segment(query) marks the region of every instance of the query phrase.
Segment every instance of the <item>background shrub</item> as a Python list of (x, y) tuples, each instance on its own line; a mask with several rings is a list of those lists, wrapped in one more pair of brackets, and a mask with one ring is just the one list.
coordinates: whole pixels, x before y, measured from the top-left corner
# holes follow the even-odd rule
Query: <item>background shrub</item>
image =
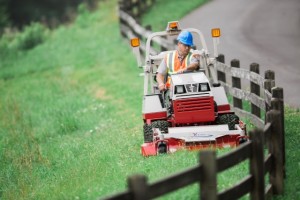
[(47, 32), (48, 32), (46, 27), (39, 23), (31, 23), (30, 26), (25, 27), (24, 31), (17, 36), (16, 40), (18, 49), (22, 50), (26, 50), (31, 49), (40, 44), (43, 43), (46, 38)]
[(7, 29), (4, 33), (0, 38), (0, 53), (4, 55), (4, 54), (8, 54), (10, 52), (14, 52), (18, 50), (28, 50), (33, 48), (42, 43), (46, 40), (49, 31), (46, 27), (39, 23), (31, 23), (29, 26), (25, 27), (23, 31), (19, 32), (16, 30), (11, 29)]

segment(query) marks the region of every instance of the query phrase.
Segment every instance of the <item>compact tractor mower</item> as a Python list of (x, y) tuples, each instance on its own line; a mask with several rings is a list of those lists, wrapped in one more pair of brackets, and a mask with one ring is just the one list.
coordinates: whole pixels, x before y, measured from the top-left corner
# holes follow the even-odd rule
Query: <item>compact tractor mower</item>
[(235, 113), (231, 111), (224, 88), (218, 82), (216, 74), (216, 68), (217, 46), (220, 35), (220, 29), (212, 29), (212, 35), (214, 43), (214, 56), (210, 58), (203, 34), (197, 29), (191, 28), (183, 29), (190, 32), (199, 39), (199, 48), (192, 48), (191, 52), (200, 56), (199, 63), (200, 69), (196, 71), (188, 73), (180, 73), (171, 75), (171, 81), (170, 88), (165, 92), (160, 92), (155, 78), (157, 69), (166, 54), (170, 52), (169, 50), (163, 51), (157, 54), (153, 53), (152, 45), (153, 41), (158, 41), (162, 38), (173, 39), (182, 31), (177, 20), (168, 24), (166, 31), (151, 33), (147, 39), (145, 49), (145, 65), (142, 66), (140, 51), (140, 40), (136, 38), (131, 39), (131, 45), (139, 63), (139, 67), (143, 67), (144, 71), (144, 91), (142, 112), (144, 124), (144, 144), (141, 145), (141, 152), (143, 156), (150, 156), (165, 153), (173, 152), (183, 148), (193, 150), (212, 147), (217, 148), (234, 147), (246, 140), (246, 126)]

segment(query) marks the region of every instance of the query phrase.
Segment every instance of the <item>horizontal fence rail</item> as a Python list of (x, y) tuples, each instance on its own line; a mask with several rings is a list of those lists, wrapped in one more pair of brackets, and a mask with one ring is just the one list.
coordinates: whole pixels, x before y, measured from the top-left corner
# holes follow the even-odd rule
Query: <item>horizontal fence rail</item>
[[(217, 158), (215, 152), (211, 150), (204, 150), (199, 153), (199, 161), (198, 165), (173, 175), (164, 178), (152, 183), (148, 183), (146, 176), (138, 174), (128, 177), (128, 190), (102, 199), (108, 200), (127, 199), (150, 199), (158, 197), (195, 183), (199, 183), (200, 199), (215, 200), (237, 199), (249, 193), (250, 199), (255, 200), (267, 199), (277, 194), (283, 194), (283, 190), (285, 173), (285, 150), (284, 127), (284, 108), (283, 89), (275, 86), (275, 73), (269, 70), (264, 73), (264, 77), (260, 75), (258, 63), (252, 63), (249, 70), (240, 68), (239, 60), (236, 59), (232, 60), (230, 66), (224, 64), (225, 59), (224, 55), (220, 55), (217, 59), (217, 69), (218, 79), (225, 88), (227, 93), (233, 97), (232, 108), (238, 115), (249, 118), (251, 122), (259, 128), (249, 132), (250, 140), (228, 153)], [(130, 1), (121, 0), (119, 4), (120, 32), (126, 38), (139, 37), (144, 39), (151, 34), (151, 28), (145, 28), (140, 25), (137, 20), (141, 12), (135, 10), (141, 5), (146, 2), (149, 8), (155, 1), (144, 1), (140, 0)], [(233, 186), (221, 192), (217, 192), (217, 174), (239, 164), (245, 160), (249, 160), (249, 173), (237, 183)], [(172, 42), (163, 39), (154, 41), (164, 49), (169, 48)], [(249, 85), (250, 91), (243, 89), (241, 80), (248, 81)], [(246, 111), (244, 107), (244, 101), (249, 102), (250, 111)], [(265, 176), (268, 176), (269, 183), (265, 183)], [(145, 46), (141, 46), (141, 52), (145, 51)], [(152, 53), (157, 53), (153, 48)], [(266, 155), (264, 149), (268, 149)]]
[[(270, 111), (272, 95), (271, 89), (275, 87), (275, 74), (273, 71), (269, 70), (266, 71), (264, 77), (259, 74), (259, 65), (253, 62), (250, 66), (250, 70), (242, 69), (239, 64), (239, 60), (235, 59), (231, 61), (231, 66), (224, 64), (225, 60), (225, 55), (219, 55), (218, 59), (217, 68), (218, 79), (225, 88), (226, 92), (233, 97), (233, 110), (238, 113), (241, 117), (245, 117), (250, 119), (253, 124), (257, 127), (262, 128), (264, 127), (265, 121), (261, 117), (261, 109), (265, 112)], [(251, 105), (251, 111), (244, 111), (242, 101), (248, 101)], [(243, 88), (250, 88), (250, 91), (241, 88), (241, 80), (248, 81), (249, 85)], [(233, 78), (232, 79), (232, 84), (230, 84), (226, 76)], [(282, 94), (274, 95), (279, 98)], [(281, 90), (281, 88), (278, 89)]]

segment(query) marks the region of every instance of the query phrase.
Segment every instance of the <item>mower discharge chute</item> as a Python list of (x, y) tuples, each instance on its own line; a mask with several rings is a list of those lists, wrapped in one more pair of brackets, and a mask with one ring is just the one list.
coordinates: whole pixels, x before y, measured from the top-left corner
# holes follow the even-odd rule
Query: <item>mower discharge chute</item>
[[(208, 50), (203, 35), (198, 29), (188, 28), (183, 30), (191, 32), (194, 36), (198, 37), (200, 49), (191, 49), (191, 53), (200, 55), (200, 69), (194, 72), (175, 74), (171, 75), (171, 82), (169, 90), (162, 93), (160, 92), (155, 78), (157, 68), (167, 53), (172, 51), (163, 51), (157, 54), (153, 53), (151, 45), (153, 41), (158, 41), (162, 38), (173, 39), (182, 31), (179, 26), (179, 22), (174, 22), (169, 22), (166, 31), (152, 33), (147, 39), (145, 49), (144, 82), (144, 91), (142, 112), (144, 124), (144, 144), (141, 145), (141, 151), (143, 156), (148, 156), (172, 152), (183, 148), (193, 150), (212, 147), (222, 148), (227, 147), (234, 147), (238, 145), (247, 138), (245, 125), (234, 112), (232, 112), (223, 86), (218, 83), (216, 72), (216, 66), (217, 46), (220, 34), (220, 29), (213, 29), (212, 34), (214, 45), (214, 57), (209, 57)], [(140, 67), (142, 65), (139, 48), (140, 42), (138, 38), (131, 39), (131, 45), (136, 56)]]

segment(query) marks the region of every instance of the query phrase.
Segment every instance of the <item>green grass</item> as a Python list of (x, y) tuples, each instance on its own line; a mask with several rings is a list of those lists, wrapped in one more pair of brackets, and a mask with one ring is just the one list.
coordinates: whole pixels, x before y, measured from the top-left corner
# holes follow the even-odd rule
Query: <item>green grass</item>
[(165, 30), (168, 22), (171, 21), (180, 21), (181, 18), (196, 8), (200, 6), (210, 0), (191, 0), (187, 1), (179, 0), (157, 0), (154, 6), (150, 8), (148, 12), (144, 15), (143, 16), (141, 21), (143, 25), (151, 25), (153, 31), (160, 31)]
[[(84, 13), (78, 17), (74, 23), (51, 32), (44, 43), (28, 51), (10, 51), (4, 56), (0, 54), (0, 188), (0, 199), (94, 199), (122, 191), (126, 188), (126, 178), (130, 175), (137, 173), (146, 174), (151, 182), (193, 166), (198, 162), (198, 153), (183, 151), (173, 154), (147, 158), (143, 158), (140, 154), (140, 145), (143, 141), (142, 130), (141, 110), (143, 81), (138, 75), (141, 71), (136, 67), (135, 59), (127, 42), (120, 37), (118, 21), (116, 13), (116, 0), (100, 3), (99, 10), (91, 14)], [(286, 121), (287, 165), (286, 196), (277, 199), (296, 199), (299, 189), (299, 164), (297, 160), (299, 153), (297, 142), (300, 131), (297, 125), (300, 117), (299, 111), (286, 109), (287, 115)], [(156, 14), (152, 15), (156, 10), (186, 10), (175, 16), (170, 16), (171, 20), (178, 19), (200, 3), (195, 1), (184, 2), (178, 1), (180, 5), (174, 8), (174, 1), (161, 1), (145, 16), (145, 24), (148, 16), (156, 16), (150, 21), (154, 24), (159, 24), (160, 16)], [(246, 161), (240, 166), (218, 175), (219, 190), (221, 190), (233, 184), (247, 173), (248, 165)], [(198, 199), (198, 185), (193, 185), (167, 195), (161, 199)], [(163, 30), (166, 22), (162, 21)], [(217, 152), (223, 154), (227, 150)], [(194, 6), (189, 3), (194, 2)]]
[(284, 191), (284, 195), (278, 196), (273, 199), (280, 200), (295, 200), (299, 199), (300, 195), (300, 183), (299, 179), (300, 175), (300, 151), (299, 147), (300, 133), (299, 123), (300, 119), (300, 112), (299, 108), (297, 109), (292, 109), (288, 107), (285, 107), (285, 136), (286, 158), (286, 175)]

